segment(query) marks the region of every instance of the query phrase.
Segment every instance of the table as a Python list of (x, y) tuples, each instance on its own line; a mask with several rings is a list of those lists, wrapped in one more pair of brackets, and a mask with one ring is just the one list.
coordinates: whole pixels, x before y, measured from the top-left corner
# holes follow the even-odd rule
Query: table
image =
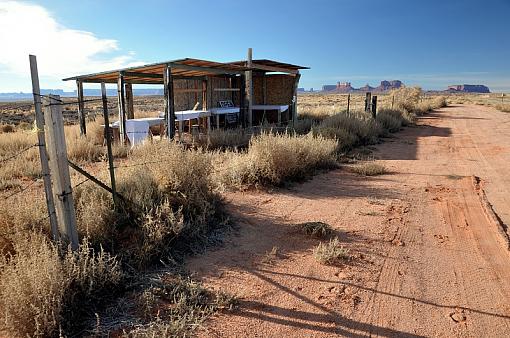
[[(190, 121), (194, 119), (207, 118), (207, 127), (209, 131), (210, 129), (210, 118), (211, 114), (210, 111), (204, 110), (186, 110), (184, 111), (175, 111), (175, 120), (178, 122), (179, 134), (182, 135), (183, 127), (183, 122), (186, 121)], [(160, 111), (159, 116), (162, 118), (164, 118), (165, 113)], [(190, 127), (190, 131), (191, 133), (191, 129)]]

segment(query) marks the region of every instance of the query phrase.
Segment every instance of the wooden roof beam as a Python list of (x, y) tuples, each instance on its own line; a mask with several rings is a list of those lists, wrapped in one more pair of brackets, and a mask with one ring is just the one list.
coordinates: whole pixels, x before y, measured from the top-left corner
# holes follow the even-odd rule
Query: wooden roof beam
[(266, 71), (273, 72), (278, 72), (292, 74), (296, 75), (300, 71), (296, 70), (272, 66), (263, 65), (255, 63), (252, 63), (252, 66), (251, 66), (253, 69)]

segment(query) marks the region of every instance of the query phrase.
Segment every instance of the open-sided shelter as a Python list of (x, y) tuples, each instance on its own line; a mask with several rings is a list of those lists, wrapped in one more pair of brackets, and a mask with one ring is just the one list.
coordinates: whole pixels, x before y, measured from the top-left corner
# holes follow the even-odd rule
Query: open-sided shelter
[[(250, 48), (247, 61), (225, 63), (188, 58), (162, 62), (66, 78), (64, 81), (75, 80), (77, 85), (79, 122), (82, 134), (86, 134), (83, 88), (83, 83), (117, 83), (120, 137), (123, 143), (126, 131), (126, 122), (135, 119), (133, 105), (133, 84), (163, 84), (165, 108), (163, 118), (166, 134), (172, 139), (175, 134), (175, 122), (191, 117), (195, 118), (200, 116), (215, 117), (217, 127), (222, 119), (227, 124), (226, 114), (237, 113), (239, 124), (249, 128), (264, 121), (281, 124), (296, 119), (296, 107), (297, 89), (300, 76), (299, 70), (309, 68), (265, 59), (252, 61)], [(222, 102), (230, 102), (226, 107), (221, 105)], [(194, 106), (201, 110), (189, 110)], [(208, 129), (212, 124), (208, 122)]]

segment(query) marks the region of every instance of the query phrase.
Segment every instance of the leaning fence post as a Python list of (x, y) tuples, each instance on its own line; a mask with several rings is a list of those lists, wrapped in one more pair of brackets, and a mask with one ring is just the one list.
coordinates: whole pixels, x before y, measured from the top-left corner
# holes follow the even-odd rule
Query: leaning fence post
[(372, 116), (375, 120), (377, 112), (377, 96), (373, 96), (372, 98), (372, 102), (371, 107)]
[(117, 199), (115, 177), (114, 166), (112, 150), (112, 136), (110, 127), (109, 123), (109, 119), (107, 101), (106, 88), (105, 83), (101, 83), (101, 89), (103, 109), (104, 121), (105, 126), (104, 133), (105, 138), (107, 146), (107, 152), (109, 165), (109, 169), (111, 182), (112, 195), (114, 206), (117, 210), (118, 206), (118, 202)]
[(58, 228), (55, 208), (51, 183), (51, 179), (49, 169), (48, 157), (46, 148), (44, 126), (44, 119), (42, 109), (42, 103), (41, 98), (36, 56), (32, 55), (29, 55), (33, 94), (35, 110), (35, 120), (37, 132), (38, 144), (45, 194), (49, 220), (50, 222), (52, 236), (54, 240), (58, 239)]
[(76, 227), (76, 218), (73, 199), (65, 139), (61, 100), (58, 95), (49, 95), (49, 98), (45, 100), (45, 125), (47, 129), (46, 137), (49, 156), (49, 164), (53, 180), (53, 188), (56, 211), (60, 235), (60, 238), (70, 244), (72, 249), (76, 250), (79, 245)]

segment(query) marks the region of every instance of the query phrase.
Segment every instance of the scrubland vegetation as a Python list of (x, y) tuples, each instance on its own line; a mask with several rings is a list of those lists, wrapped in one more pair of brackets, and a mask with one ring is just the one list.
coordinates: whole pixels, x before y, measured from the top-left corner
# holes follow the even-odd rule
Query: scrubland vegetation
[[(74, 194), (79, 234), (82, 244), (76, 253), (50, 241), (44, 201), (35, 132), (24, 130), (0, 133), (0, 160), (5, 160), (0, 169), (0, 187), (3, 199), (35, 182), (28, 195), (19, 194), (3, 202), (0, 208), (0, 310), (4, 319), (1, 326), (12, 336), (46, 336), (76, 333), (77, 328), (70, 319), (95, 313), (98, 306), (112, 298), (126, 297), (139, 285), (143, 275), (161, 265), (177, 267), (180, 260), (187, 254), (199, 251), (218, 240), (218, 233), (230, 223), (222, 208), (221, 191), (283, 185), (290, 181), (299, 181), (317, 171), (336, 167), (339, 156), (357, 146), (375, 144), (383, 137), (413, 123), (415, 116), (446, 105), (445, 98), (439, 98), (421, 102), (419, 89), (407, 88), (395, 92), (395, 109), (381, 107), (375, 120), (364, 112), (356, 111), (347, 112), (327, 107), (307, 107), (301, 110), (296, 130), (277, 131), (267, 127), (259, 134), (251, 135), (239, 130), (213, 131), (207, 143), (201, 148), (188, 149), (177, 143), (155, 141), (132, 150), (122, 147), (115, 147), (116, 171), (119, 192), (127, 202), (115, 210), (109, 193), (77, 175), (73, 176)], [(233, 297), (205, 290), (191, 280), (158, 276), (158, 286), (147, 287), (134, 303), (144, 312), (135, 314), (138, 324), (133, 327), (121, 327), (131, 336), (186, 334), (212, 312), (233, 306)], [(79, 138), (76, 126), (66, 127), (69, 159), (79, 162), (103, 181), (108, 181), (100, 121), (89, 123), (87, 138)], [(316, 248), (315, 255), (319, 261), (327, 263), (348, 257), (348, 252), (342, 248), (337, 238)], [(302, 231), (313, 236), (325, 236), (332, 231), (326, 224), (318, 223), (302, 225)], [(385, 171), (371, 164), (359, 171), (367, 175)], [(24, 152), (14, 159), (9, 158), (20, 151)]]

